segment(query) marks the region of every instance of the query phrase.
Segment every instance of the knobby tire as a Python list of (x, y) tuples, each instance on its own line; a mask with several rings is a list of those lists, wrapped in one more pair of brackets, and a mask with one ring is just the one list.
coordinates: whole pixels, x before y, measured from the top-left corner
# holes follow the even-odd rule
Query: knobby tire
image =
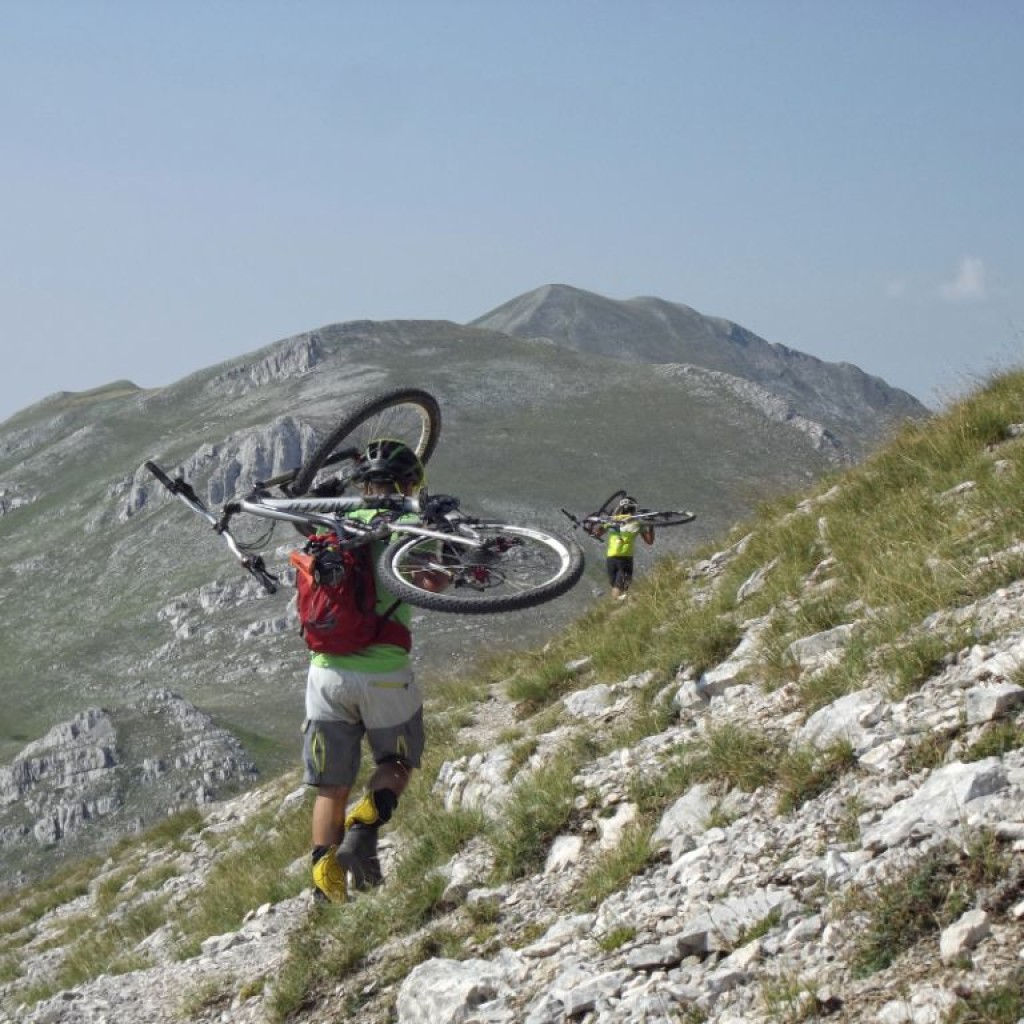
[(624, 490), (617, 490), (604, 501), (594, 515), (598, 517), (603, 516), (610, 515), (613, 509), (622, 498), (625, 497), (627, 492)]
[[(483, 550), (446, 544), (441, 552), (436, 538), (403, 537), (391, 543), (379, 558), (378, 569), (384, 586), (398, 598), (416, 606), (435, 611), (469, 614), (490, 614), (524, 609), (544, 603), (564, 594), (576, 584), (583, 572), (584, 562), (582, 550), (573, 542), (539, 529), (499, 523), (474, 523), (470, 529), (487, 542)], [(416, 584), (416, 573), (432, 566), (445, 566), (456, 582), (443, 591), (435, 593)]]
[[(370, 397), (344, 416), (340, 423), (328, 434), (298, 470), (288, 486), (288, 492), (295, 496), (304, 495), (312, 488), (318, 473), (332, 464), (332, 456), (349, 448), (363, 449), (370, 440), (381, 438), (400, 440), (413, 449), (425, 465), (435, 450), (440, 435), (441, 423), (440, 407), (436, 398), (424, 390), (415, 388), (400, 388)], [(342, 467), (340, 475), (344, 478), (346, 467)]]

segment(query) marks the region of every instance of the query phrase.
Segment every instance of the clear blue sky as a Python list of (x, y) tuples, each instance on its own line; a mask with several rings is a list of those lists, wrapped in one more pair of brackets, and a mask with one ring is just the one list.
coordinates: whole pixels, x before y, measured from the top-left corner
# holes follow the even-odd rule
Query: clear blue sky
[(0, 3), (4, 58), (0, 65), (0, 341), (0, 420), (57, 390), (85, 390), (123, 377), (150, 388), (296, 333), (348, 319), (437, 318), (465, 322), (540, 284), (564, 283), (619, 299), (649, 294), (735, 321), (765, 338), (832, 361), (850, 361), (936, 407), (991, 371), (1024, 362), (1024, 5), (1016, 0), (576, 0), (150, 0), (9, 0)]

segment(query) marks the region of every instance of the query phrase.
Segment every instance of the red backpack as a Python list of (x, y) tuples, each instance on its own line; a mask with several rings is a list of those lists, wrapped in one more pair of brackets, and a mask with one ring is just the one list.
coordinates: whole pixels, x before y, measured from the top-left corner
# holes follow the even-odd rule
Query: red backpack
[(291, 552), (290, 561), (296, 568), (297, 605), (301, 634), (311, 651), (328, 654), (354, 654), (374, 644), (390, 644), (410, 650), (411, 635), (407, 627), (390, 617), (401, 602), (397, 600), (382, 614), (377, 613), (376, 581), (369, 545), (340, 549), (335, 533), (312, 536), (302, 551)]

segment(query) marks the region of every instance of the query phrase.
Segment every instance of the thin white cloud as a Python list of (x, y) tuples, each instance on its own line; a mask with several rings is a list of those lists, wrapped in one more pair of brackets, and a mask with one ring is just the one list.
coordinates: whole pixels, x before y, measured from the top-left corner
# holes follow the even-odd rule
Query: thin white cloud
[(886, 295), (891, 298), (899, 298), (907, 294), (909, 290), (908, 282), (904, 279), (900, 278), (890, 280), (885, 287)]
[(988, 293), (986, 281), (986, 267), (979, 257), (964, 256), (961, 260), (953, 278), (939, 287), (939, 296), (947, 301), (954, 302), (974, 301), (986, 298)]

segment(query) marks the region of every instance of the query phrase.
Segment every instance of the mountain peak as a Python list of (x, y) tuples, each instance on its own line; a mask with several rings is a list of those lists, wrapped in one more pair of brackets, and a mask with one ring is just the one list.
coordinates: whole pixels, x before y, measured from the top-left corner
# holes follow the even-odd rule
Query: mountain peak
[(731, 320), (703, 315), (689, 306), (650, 296), (618, 301), (564, 284), (547, 284), (512, 299), (471, 322), (471, 326), (490, 329), (525, 339), (541, 339), (585, 353), (631, 362), (663, 364), (688, 364), (738, 377), (768, 389), (793, 403), (803, 414), (826, 423), (837, 417), (842, 423), (867, 425), (869, 433), (880, 433), (897, 420), (927, 416), (928, 410), (916, 398), (849, 363), (831, 363), (776, 343), (771, 343)]

